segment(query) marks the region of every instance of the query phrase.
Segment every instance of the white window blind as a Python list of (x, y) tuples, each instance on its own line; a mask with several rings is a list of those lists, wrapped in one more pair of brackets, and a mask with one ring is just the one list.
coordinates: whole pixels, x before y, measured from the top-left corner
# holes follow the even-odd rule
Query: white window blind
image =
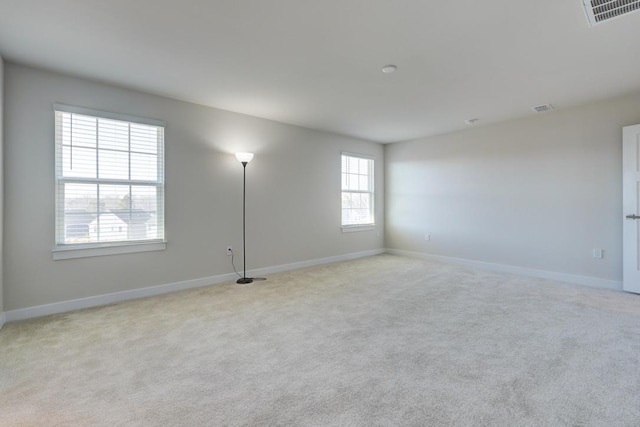
[(342, 153), (342, 227), (370, 225), (374, 225), (374, 159), (361, 155), (346, 153)]
[(164, 241), (164, 122), (132, 117), (62, 105), (55, 105), (56, 183), (56, 247), (97, 247), (119, 243)]

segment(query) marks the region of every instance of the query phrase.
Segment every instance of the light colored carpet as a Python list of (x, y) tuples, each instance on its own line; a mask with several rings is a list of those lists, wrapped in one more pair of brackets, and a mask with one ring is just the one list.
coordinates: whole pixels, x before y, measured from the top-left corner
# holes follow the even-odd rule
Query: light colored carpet
[(272, 275), (267, 281), (249, 285), (223, 284), (65, 314), (7, 324), (0, 333), (0, 425), (349, 425), (634, 426), (640, 425), (640, 296), (580, 287), (388, 255), (380, 256)]

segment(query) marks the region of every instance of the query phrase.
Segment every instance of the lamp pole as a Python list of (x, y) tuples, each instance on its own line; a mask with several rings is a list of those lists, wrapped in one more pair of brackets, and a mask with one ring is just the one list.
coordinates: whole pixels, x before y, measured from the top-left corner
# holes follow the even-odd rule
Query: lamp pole
[(246, 167), (248, 163), (246, 160), (242, 162), (243, 168), (243, 277), (237, 280), (237, 284), (245, 284), (252, 283), (254, 279), (246, 277)]
[(247, 284), (253, 282), (253, 278), (248, 278), (246, 275), (246, 168), (247, 164), (251, 161), (253, 157), (253, 153), (236, 153), (236, 157), (238, 161), (240, 161), (243, 167), (243, 226), (242, 224), (243, 232), (243, 277), (237, 280), (237, 284)]

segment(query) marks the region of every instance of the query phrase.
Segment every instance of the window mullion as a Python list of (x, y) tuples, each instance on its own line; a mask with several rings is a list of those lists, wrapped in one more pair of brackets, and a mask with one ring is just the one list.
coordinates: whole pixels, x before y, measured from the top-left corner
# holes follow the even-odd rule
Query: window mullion
[[(98, 182), (96, 185), (96, 192), (97, 196), (96, 207), (96, 230), (97, 242), (101, 242), (101, 208), (100, 185)], [(98, 118), (95, 119), (96, 127), (95, 131), (96, 133), (96, 179), (99, 183), (100, 174), (99, 173), (99, 155), (100, 151), (99, 140), (99, 133)]]
[(73, 115), (70, 115), (70, 170), (73, 170)]
[[(129, 213), (129, 224), (127, 228), (127, 238), (131, 240), (131, 234), (132, 212), (132, 197), (133, 199), (132, 191), (132, 187), (133, 186), (129, 185), (129, 199), (128, 203)], [(128, 156), (128, 178), (130, 182), (132, 178), (131, 169), (131, 122), (128, 125), (128, 147), (129, 151)]]
[(157, 181), (135, 181), (111, 179), (104, 179), (82, 178), (58, 178), (62, 181), (66, 183), (76, 183), (80, 184), (83, 183), (92, 184), (115, 185), (127, 185), (148, 186), (152, 186), (161, 187), (163, 184)]
[(56, 213), (58, 217), (56, 223), (57, 232), (56, 243), (64, 242), (66, 234), (65, 225), (64, 211), (65, 189), (66, 191), (65, 185), (59, 182), (57, 183), (58, 201), (57, 199), (58, 205), (56, 208), (59, 212)]
[(99, 166), (99, 161), (100, 155), (99, 156), (100, 151), (99, 148), (99, 135), (98, 118), (95, 119), (96, 149), (96, 166), (95, 164), (96, 172), (96, 179), (100, 179)]
[(97, 242), (100, 242), (101, 221), (101, 212), (100, 191), (100, 186), (98, 183), (96, 186), (96, 193), (97, 197), (96, 204), (96, 230)]

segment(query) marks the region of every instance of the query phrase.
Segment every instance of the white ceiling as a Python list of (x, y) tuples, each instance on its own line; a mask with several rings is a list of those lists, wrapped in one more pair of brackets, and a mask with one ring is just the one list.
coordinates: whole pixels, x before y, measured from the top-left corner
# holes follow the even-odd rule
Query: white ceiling
[[(464, 119), (480, 118), (478, 125), (534, 114), (528, 107), (548, 103), (561, 108), (640, 89), (640, 13), (633, 13), (589, 29), (580, 0), (442, 0), (102, 0), (0, 0), (0, 54), (7, 60), (102, 81), (168, 97), (298, 125), (383, 142), (393, 142), (465, 128)], [(394, 74), (383, 74), (380, 67), (390, 63), (399, 66)]]

